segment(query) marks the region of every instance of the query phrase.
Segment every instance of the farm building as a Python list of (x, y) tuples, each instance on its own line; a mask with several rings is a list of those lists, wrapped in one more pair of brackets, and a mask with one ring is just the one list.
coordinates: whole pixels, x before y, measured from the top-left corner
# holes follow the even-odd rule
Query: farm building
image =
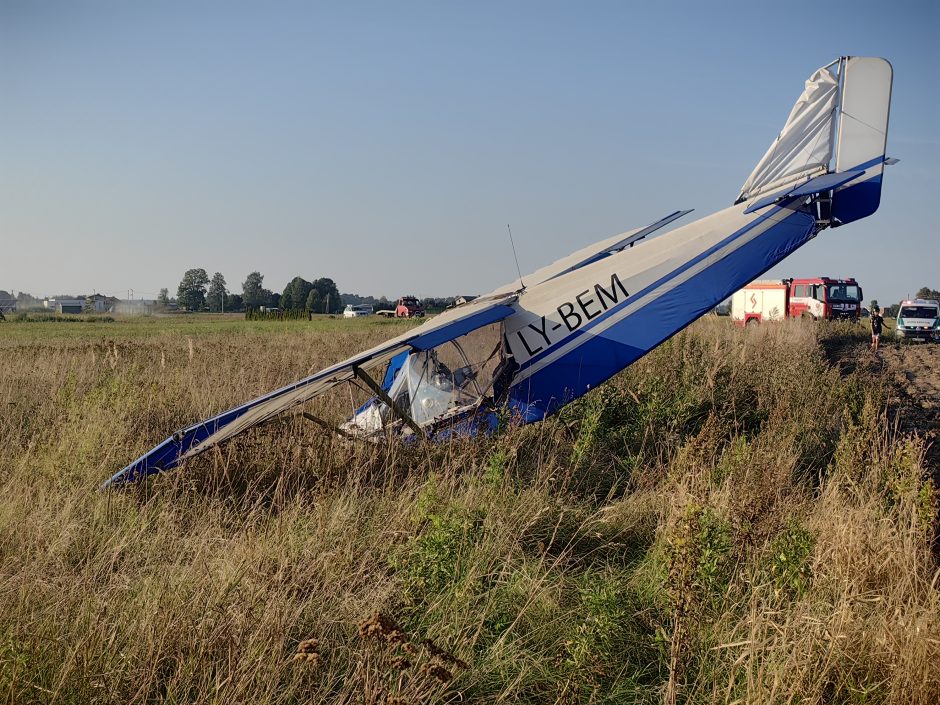
[(16, 311), (16, 299), (12, 294), (0, 289), (0, 314), (8, 313), (12, 313)]
[(57, 299), (53, 298), (44, 300), (44, 307), (57, 313), (68, 314), (80, 314), (84, 311), (85, 299)]
[(101, 313), (109, 313), (114, 311), (116, 306), (121, 302), (117, 298), (96, 293), (85, 298), (85, 310), (90, 312)]
[(152, 315), (156, 306), (156, 301), (152, 300), (138, 299), (122, 300), (118, 302), (112, 310), (116, 313), (130, 315)]

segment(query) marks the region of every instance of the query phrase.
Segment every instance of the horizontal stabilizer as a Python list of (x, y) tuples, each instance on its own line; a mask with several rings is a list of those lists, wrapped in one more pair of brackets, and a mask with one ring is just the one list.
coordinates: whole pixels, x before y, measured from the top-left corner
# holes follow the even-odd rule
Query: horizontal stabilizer
[(826, 174), (816, 177), (794, 188), (784, 190), (757, 200), (744, 210), (745, 214), (788, 200), (810, 196), (835, 189), (861, 176), (865, 172), (859, 171), (849, 171), (849, 172)]

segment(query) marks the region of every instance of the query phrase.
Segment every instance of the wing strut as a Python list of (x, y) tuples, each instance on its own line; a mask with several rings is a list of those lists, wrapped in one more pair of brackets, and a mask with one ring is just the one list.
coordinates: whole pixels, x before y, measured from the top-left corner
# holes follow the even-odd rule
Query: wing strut
[(368, 374), (358, 366), (353, 366), (352, 370), (356, 376), (365, 383), (376, 396), (380, 399), (405, 423), (414, 430), (417, 437), (421, 439), (427, 438), (425, 433), (409, 414), (394, 401), (381, 386), (376, 383)]

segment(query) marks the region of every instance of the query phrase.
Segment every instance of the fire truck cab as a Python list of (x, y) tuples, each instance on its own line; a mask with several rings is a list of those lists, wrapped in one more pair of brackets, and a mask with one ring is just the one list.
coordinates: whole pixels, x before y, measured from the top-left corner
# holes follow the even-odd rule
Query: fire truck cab
[(809, 279), (788, 279), (789, 293), (789, 318), (811, 317), (815, 320), (847, 320), (858, 321), (860, 317), (863, 297), (862, 289), (854, 278), (836, 279), (826, 277)]
[(395, 312), (395, 317), (400, 318), (424, 317), (425, 314), (424, 309), (419, 300), (413, 296), (404, 296), (399, 299)]

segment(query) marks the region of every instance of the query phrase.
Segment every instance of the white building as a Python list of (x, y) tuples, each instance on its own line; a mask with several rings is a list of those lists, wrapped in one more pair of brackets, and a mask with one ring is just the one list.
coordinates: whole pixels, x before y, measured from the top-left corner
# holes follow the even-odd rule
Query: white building
[(59, 313), (66, 314), (79, 314), (83, 312), (85, 303), (84, 299), (53, 299), (45, 299), (43, 304), (46, 309)]

